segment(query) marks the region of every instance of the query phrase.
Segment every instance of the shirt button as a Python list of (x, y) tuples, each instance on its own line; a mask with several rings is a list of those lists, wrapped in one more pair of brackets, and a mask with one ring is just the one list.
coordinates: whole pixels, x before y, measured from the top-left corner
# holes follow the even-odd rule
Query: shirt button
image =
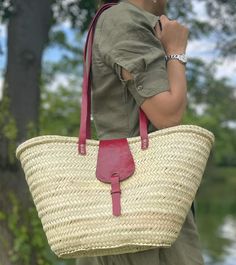
[(138, 90), (142, 90), (143, 88), (142, 84), (141, 86), (140, 84), (137, 88)]

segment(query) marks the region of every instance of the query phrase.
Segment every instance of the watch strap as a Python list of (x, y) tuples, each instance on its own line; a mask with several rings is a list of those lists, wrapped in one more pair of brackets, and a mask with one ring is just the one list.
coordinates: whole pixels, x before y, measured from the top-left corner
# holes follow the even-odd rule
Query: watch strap
[(175, 54), (165, 55), (166, 64), (169, 60), (179, 60), (182, 64), (186, 64), (187, 63), (187, 59), (185, 54), (184, 53), (182, 54)]

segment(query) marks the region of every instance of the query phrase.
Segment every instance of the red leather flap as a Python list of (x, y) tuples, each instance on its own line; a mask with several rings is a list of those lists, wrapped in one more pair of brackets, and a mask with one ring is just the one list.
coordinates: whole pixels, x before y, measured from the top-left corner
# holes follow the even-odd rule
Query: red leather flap
[(100, 140), (99, 144), (99, 148), (97, 161), (96, 176), (100, 181), (107, 183), (111, 183), (111, 176), (114, 175), (119, 176), (119, 180), (121, 181), (128, 178), (134, 173), (135, 169), (135, 165), (132, 154), (130, 150), (128, 142), (126, 138), (122, 138), (120, 139), (116, 139)]

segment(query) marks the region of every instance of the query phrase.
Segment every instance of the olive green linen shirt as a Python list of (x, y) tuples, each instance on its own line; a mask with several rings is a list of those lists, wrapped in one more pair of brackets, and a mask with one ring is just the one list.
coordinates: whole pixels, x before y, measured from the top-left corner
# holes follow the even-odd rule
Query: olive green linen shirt
[[(169, 90), (169, 85), (164, 55), (165, 53), (160, 41), (156, 37), (154, 28), (159, 18), (153, 14), (138, 7), (126, 0), (122, 0), (116, 5), (111, 7), (103, 12), (98, 19), (95, 32), (92, 53), (92, 114), (97, 133), (98, 139), (125, 138), (139, 135), (139, 118), (138, 114), (139, 106), (143, 103), (146, 98), (153, 96), (164, 91)], [(121, 73), (122, 67), (128, 70), (133, 76), (134, 80), (123, 80)], [(157, 130), (150, 122), (148, 128), (149, 132)]]

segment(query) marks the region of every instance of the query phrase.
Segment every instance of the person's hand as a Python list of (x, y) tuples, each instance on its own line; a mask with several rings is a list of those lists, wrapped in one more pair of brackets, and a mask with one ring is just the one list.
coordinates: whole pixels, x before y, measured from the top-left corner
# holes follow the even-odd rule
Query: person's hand
[(156, 36), (160, 41), (167, 55), (177, 53), (175, 54), (185, 53), (188, 39), (189, 32), (188, 28), (180, 24), (178, 21), (174, 20), (169, 20), (166, 15), (161, 15), (160, 19), (162, 30), (161, 30), (160, 26), (158, 21), (155, 27), (156, 35)]

